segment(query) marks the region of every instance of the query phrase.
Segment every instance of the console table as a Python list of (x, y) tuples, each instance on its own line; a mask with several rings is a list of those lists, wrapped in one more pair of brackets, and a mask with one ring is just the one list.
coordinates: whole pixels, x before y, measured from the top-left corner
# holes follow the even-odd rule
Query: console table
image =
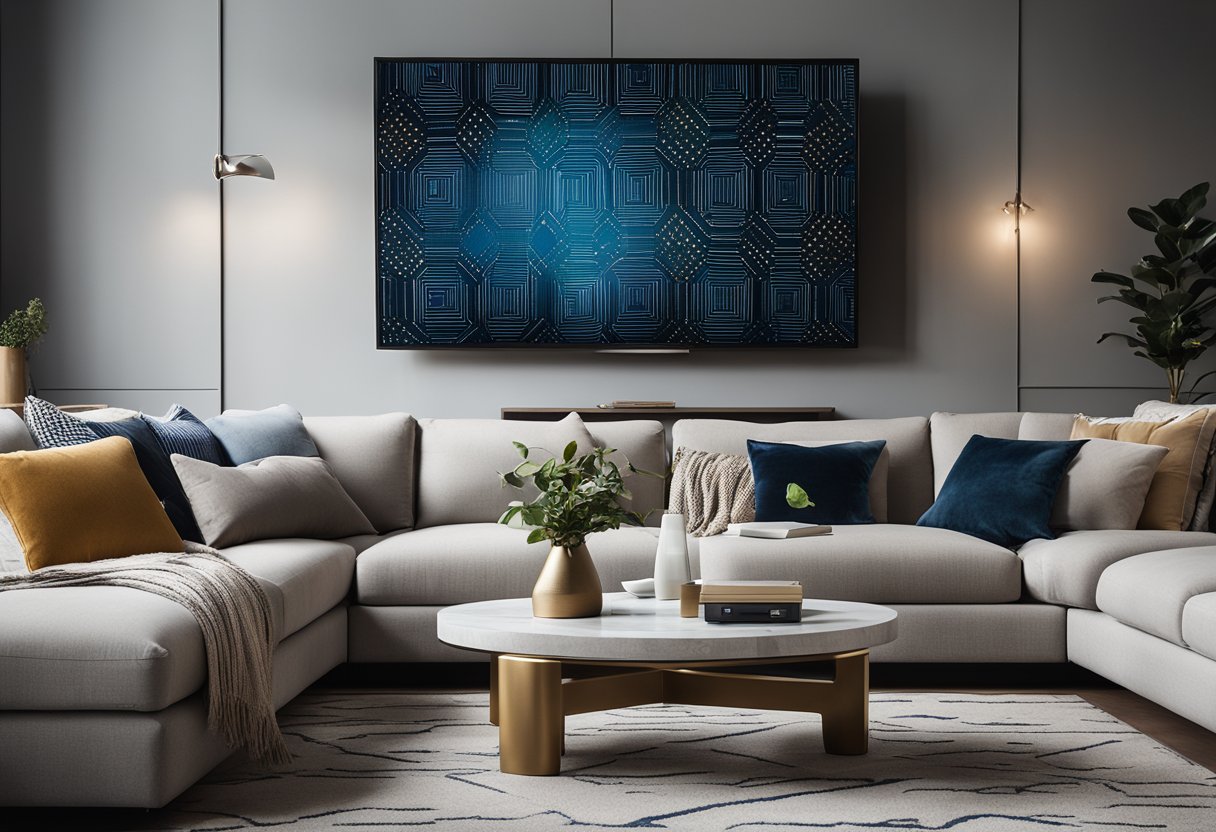
[(558, 421), (568, 413), (575, 412), (586, 421), (613, 421), (627, 419), (721, 419), (768, 423), (792, 421), (824, 421), (834, 419), (835, 407), (679, 407), (637, 408), (562, 407), (502, 407), (500, 413), (502, 419), (537, 421)]

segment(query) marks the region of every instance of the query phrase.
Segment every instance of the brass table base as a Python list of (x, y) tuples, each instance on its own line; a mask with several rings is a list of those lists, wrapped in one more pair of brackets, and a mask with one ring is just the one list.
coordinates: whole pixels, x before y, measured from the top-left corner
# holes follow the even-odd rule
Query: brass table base
[[(567, 715), (655, 703), (737, 707), (817, 713), (822, 715), (822, 738), (827, 754), (859, 755), (868, 751), (869, 652), (861, 650), (842, 654), (763, 660), (764, 664), (834, 661), (835, 675), (833, 680), (809, 680), (776, 676), (715, 672), (712, 668), (734, 667), (758, 664), (758, 660), (690, 663), (659, 663), (578, 661), (503, 654), (491, 656), (490, 722), (499, 727), (500, 769), (505, 773), (525, 775), (558, 775), (564, 747), (564, 722)], [(622, 668), (622, 672), (582, 679), (563, 679), (563, 664)]]

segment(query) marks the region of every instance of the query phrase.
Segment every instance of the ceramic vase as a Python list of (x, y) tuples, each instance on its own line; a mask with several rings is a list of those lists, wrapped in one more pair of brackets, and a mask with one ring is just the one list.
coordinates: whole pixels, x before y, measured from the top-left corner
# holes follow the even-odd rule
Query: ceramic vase
[(533, 616), (541, 618), (573, 618), (594, 617), (600, 615), (602, 608), (602, 590), (599, 576), (585, 543), (574, 547), (556, 546), (552, 547), (532, 592)]
[(27, 381), (26, 358), (24, 349), (15, 347), (2, 347), (0, 351), (0, 403), (9, 404), (22, 404), (27, 391)]
[(657, 548), (654, 571), (655, 593), (656, 599), (671, 600), (680, 598), (680, 585), (691, 580), (691, 573), (686, 533), (685, 519), (681, 513), (667, 513), (662, 516)]

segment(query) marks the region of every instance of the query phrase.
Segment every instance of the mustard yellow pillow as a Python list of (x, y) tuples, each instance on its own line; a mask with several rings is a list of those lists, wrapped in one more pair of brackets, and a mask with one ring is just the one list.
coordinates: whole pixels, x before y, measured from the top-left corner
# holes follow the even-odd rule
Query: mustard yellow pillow
[(1168, 451), (1156, 470), (1138, 524), (1138, 528), (1175, 531), (1188, 529), (1203, 482), (1205, 465), (1216, 430), (1216, 415), (1210, 410), (1203, 410), (1182, 418), (1159, 422), (1091, 420), (1079, 415), (1074, 422), (1071, 439), (1098, 438), (1167, 447)]
[(112, 437), (79, 446), (0, 454), (0, 509), (8, 517), (30, 570), (73, 562), (84, 562), (155, 552), (182, 552), (184, 547), (165, 511), (141, 471), (129, 439)]

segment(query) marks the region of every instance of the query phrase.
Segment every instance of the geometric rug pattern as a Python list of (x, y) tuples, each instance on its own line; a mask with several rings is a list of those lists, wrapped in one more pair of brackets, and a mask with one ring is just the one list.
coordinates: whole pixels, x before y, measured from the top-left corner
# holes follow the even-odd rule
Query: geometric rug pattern
[(699, 62), (405, 60), (376, 59), (376, 212), (378, 345), (383, 348), (430, 346), (549, 345), (856, 346), (857, 132), (857, 65), (855, 61)]
[(557, 777), (520, 777), (498, 772), (497, 730), (487, 723), (486, 694), (319, 693), (302, 695), (278, 715), (295, 761), (271, 772), (243, 762), (226, 764), (162, 811), (148, 813), (146, 829), (183, 830), (273, 829), (286, 831), (412, 829), (522, 831), (561, 829), (770, 830), (961, 830), (965, 832), (1027, 832), (1031, 830), (1155, 830), (1211, 832), (1216, 814), (1216, 776), (1075, 696), (1033, 694), (879, 693), (872, 695), (870, 753), (861, 757), (834, 757), (823, 753), (816, 715), (667, 705), (638, 707), (569, 717), (562, 773)]

